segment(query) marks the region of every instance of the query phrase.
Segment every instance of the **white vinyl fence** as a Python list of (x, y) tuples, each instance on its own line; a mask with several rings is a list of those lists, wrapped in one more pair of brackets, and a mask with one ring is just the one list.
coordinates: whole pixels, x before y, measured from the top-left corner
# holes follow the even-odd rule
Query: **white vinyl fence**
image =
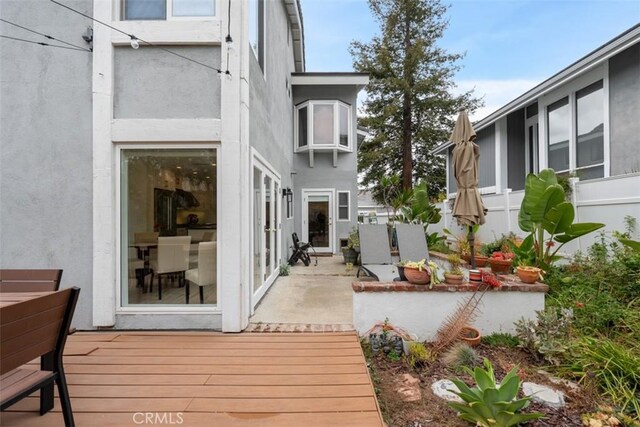
[[(626, 175), (580, 182), (574, 178), (572, 184), (574, 189), (572, 193), (571, 200), (576, 209), (576, 215), (575, 222), (596, 222), (605, 223), (605, 232), (620, 231), (625, 231), (625, 216), (630, 216), (636, 219), (638, 227), (640, 229), (640, 173)], [(500, 194), (483, 195), (482, 198), (488, 211), (485, 224), (479, 228), (477, 235), (480, 242), (489, 242), (504, 234), (512, 232), (522, 237), (526, 235), (518, 226), (518, 213), (525, 191), (513, 191), (506, 189)], [(448, 201), (441, 203), (442, 217), (440, 223), (429, 225), (429, 232), (442, 232), (443, 228), (447, 228), (456, 234), (464, 232), (453, 217)], [(572, 254), (579, 250), (584, 251), (591, 245), (598, 236), (598, 231), (565, 245), (561, 251), (566, 254)], [(638, 239), (638, 231), (634, 237)]]

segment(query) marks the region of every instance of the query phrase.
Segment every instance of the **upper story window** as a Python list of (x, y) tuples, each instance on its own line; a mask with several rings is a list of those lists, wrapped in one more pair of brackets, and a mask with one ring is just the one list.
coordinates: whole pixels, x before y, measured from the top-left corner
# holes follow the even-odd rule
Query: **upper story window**
[(336, 101), (307, 101), (296, 106), (295, 113), (295, 143), (296, 151), (331, 149), (336, 149), (344, 151), (352, 151), (351, 120), (351, 106), (342, 102)]
[(123, 20), (165, 20), (198, 17), (211, 17), (215, 15), (215, 0), (123, 0), (124, 7)]
[(576, 171), (579, 179), (589, 179), (605, 177), (605, 137), (604, 132), (605, 110), (605, 104), (603, 80), (596, 82), (578, 90), (547, 106), (548, 140), (548, 166), (559, 172)]
[(261, 69), (264, 71), (265, 57), (265, 0), (249, 0), (249, 42)]

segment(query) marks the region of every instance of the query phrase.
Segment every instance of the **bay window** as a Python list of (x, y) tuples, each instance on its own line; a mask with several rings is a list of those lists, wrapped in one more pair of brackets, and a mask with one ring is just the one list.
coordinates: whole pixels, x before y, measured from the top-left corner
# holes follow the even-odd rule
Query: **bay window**
[(329, 150), (352, 151), (351, 122), (351, 106), (336, 100), (334, 101), (308, 101), (298, 105), (295, 110), (295, 144), (296, 152), (311, 150)]

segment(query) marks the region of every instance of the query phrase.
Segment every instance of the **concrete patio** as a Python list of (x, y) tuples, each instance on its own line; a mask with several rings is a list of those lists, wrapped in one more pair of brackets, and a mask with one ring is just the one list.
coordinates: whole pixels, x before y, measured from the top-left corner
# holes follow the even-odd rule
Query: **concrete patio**
[(311, 266), (305, 267), (301, 262), (292, 267), (290, 275), (279, 277), (258, 306), (251, 321), (255, 331), (255, 325), (274, 324), (307, 325), (341, 325), (350, 329), (353, 322), (352, 291), (351, 285), (355, 278), (357, 266), (348, 271), (346, 265), (342, 263), (342, 255), (331, 257), (318, 257), (317, 266), (313, 256)]

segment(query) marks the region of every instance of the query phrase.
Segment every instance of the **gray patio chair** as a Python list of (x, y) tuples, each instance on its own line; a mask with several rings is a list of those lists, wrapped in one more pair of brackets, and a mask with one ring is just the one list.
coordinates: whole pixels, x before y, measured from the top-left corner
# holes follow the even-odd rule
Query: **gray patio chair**
[(361, 265), (357, 275), (359, 277), (361, 271), (364, 271), (367, 275), (375, 278), (379, 281), (392, 281), (399, 276), (397, 269), (393, 263), (390, 250), (387, 228), (385, 224), (378, 225), (372, 224), (367, 225), (360, 224), (359, 229)]
[(419, 261), (423, 259), (429, 260), (429, 256), (427, 243), (424, 228), (422, 224), (396, 224), (396, 231), (398, 244), (399, 256), (402, 261)]

